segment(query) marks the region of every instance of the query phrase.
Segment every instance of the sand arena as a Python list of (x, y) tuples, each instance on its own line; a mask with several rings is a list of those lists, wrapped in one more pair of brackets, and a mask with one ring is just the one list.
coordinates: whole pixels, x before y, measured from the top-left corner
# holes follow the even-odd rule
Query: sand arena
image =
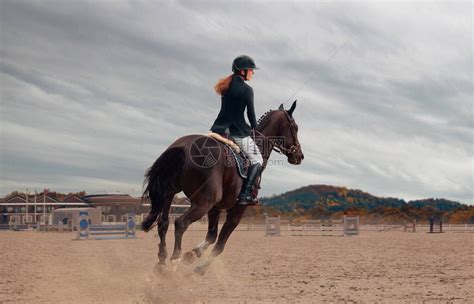
[[(157, 274), (153, 271), (157, 258), (157, 239), (154, 233), (138, 233), (138, 238), (133, 240), (73, 241), (76, 233), (6, 232), (0, 232), (0, 303), (242, 303), (418, 303), (474, 303), (474, 233), (447, 233), (431, 235), (424, 232), (410, 233), (398, 232), (363, 232), (355, 237), (291, 236), (265, 237), (263, 231), (236, 231), (230, 238), (225, 251), (210, 267), (205, 276), (201, 277), (193, 274), (193, 268), (182, 264), (176, 273)], [(203, 239), (206, 231), (189, 231), (184, 236), (183, 249), (187, 251)], [(168, 234), (168, 252), (172, 250), (173, 232)]]

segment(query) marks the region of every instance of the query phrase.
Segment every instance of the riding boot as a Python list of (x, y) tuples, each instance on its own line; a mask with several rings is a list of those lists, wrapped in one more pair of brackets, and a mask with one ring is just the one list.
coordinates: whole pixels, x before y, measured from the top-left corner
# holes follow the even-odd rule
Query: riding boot
[(257, 206), (259, 203), (258, 197), (258, 193), (260, 188), (261, 174), (257, 180), (256, 180), (251, 192), (252, 201), (254, 201)]
[(257, 202), (257, 200), (253, 199), (251, 195), (252, 188), (255, 182), (258, 178), (260, 176), (261, 170), (261, 165), (257, 163), (250, 166), (248, 171), (247, 178), (243, 184), (241, 192), (238, 197), (238, 203), (241, 205), (255, 205)]

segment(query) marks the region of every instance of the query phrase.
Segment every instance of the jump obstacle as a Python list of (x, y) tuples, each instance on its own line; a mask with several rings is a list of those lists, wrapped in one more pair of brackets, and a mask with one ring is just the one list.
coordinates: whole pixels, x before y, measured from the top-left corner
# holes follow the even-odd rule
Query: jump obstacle
[[(340, 220), (328, 220), (314, 221), (315, 226), (319, 231), (319, 235), (324, 236), (350, 236), (359, 234), (359, 217), (354, 217), (344, 216), (344, 219)], [(266, 216), (266, 231), (265, 236), (281, 236), (281, 224), (280, 217), (270, 217)], [(288, 228), (289, 232), (292, 229)], [(313, 232), (317, 230), (312, 229)]]
[(404, 224), (404, 232), (416, 232), (416, 220), (415, 220), (410, 224)]
[(79, 225), (76, 239), (81, 240), (85, 240), (89, 239), (98, 240), (123, 239), (129, 239), (136, 238), (135, 231), (136, 224), (135, 223), (135, 215), (132, 213), (126, 214), (126, 223), (113, 223), (107, 224), (103, 223), (98, 225), (91, 225), (89, 219), (88, 213), (84, 211), (80, 212), (79, 221)]
[(280, 220), (280, 216), (276, 217), (268, 217), (267, 215), (266, 220), (266, 232), (265, 236), (280, 236), (281, 234)]
[[(430, 229), (429, 233), (443, 233), (442, 229), (443, 227), (443, 222), (441, 218), (430, 217)], [(438, 227), (439, 231), (435, 231), (436, 223), (437, 221), (438, 223)]]
[(359, 216), (354, 217), (344, 216), (344, 235), (349, 236), (355, 235), (359, 235)]

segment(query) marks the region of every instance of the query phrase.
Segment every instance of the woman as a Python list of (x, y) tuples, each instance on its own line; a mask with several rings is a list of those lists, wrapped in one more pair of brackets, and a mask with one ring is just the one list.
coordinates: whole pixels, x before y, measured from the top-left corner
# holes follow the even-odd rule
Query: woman
[[(253, 93), (253, 89), (244, 81), (249, 81), (257, 68), (254, 61), (250, 56), (242, 55), (234, 59), (232, 66), (233, 74), (221, 80), (216, 84), (215, 89), (218, 94), (222, 96), (221, 101), (221, 108), (217, 118), (211, 128), (211, 131), (217, 133), (224, 135), (230, 135), (236, 143), (249, 159), (251, 163), (248, 171), (247, 178), (244, 183), (241, 192), (238, 197), (238, 203), (244, 205), (255, 205), (257, 202), (257, 198), (252, 198), (251, 193), (252, 188), (255, 182), (259, 178), (263, 163), (263, 159), (258, 147), (251, 137), (252, 129), (256, 128), (257, 123), (254, 106)], [(244, 116), (245, 109), (247, 109), (247, 116), (250, 123), (250, 127), (246, 122)]]

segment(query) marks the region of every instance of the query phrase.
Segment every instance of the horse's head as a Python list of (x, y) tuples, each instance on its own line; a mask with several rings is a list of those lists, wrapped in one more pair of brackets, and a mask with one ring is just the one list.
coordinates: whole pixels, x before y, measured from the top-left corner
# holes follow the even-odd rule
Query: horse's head
[(285, 110), (282, 103), (277, 112), (275, 110), (278, 129), (277, 133), (279, 138), (275, 142), (275, 148), (277, 151), (286, 155), (289, 163), (294, 164), (300, 164), (304, 158), (301, 146), (298, 139), (298, 126), (295, 121), (292, 115), (296, 107), (296, 99), (289, 110)]
[(293, 117), (293, 113), (296, 107), (296, 99), (290, 109), (286, 111), (283, 107), (283, 103), (278, 110), (272, 110), (267, 112), (258, 120), (257, 131), (261, 135), (265, 137), (265, 141), (266, 143), (264, 148), (268, 156), (272, 149), (287, 156), (289, 164), (300, 164), (304, 158), (298, 138), (298, 126)]

